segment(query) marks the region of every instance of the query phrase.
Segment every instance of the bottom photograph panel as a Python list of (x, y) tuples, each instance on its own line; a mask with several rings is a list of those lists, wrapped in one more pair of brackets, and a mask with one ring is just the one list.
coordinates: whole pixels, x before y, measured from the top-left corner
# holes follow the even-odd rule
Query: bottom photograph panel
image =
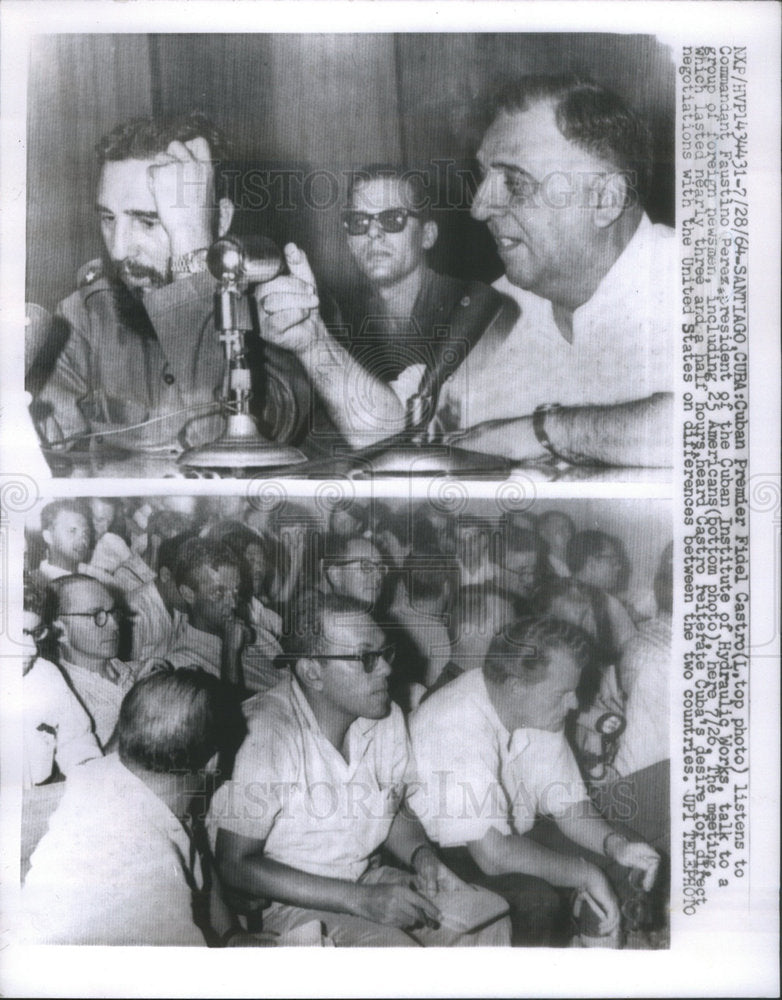
[(498, 499), (456, 502), (287, 496), (58, 498), (37, 504), (25, 525), (23, 675), (22, 942), (43, 944), (254, 946), (512, 946), (656, 949), (669, 947), (669, 700), (672, 594), (670, 503), (662, 500), (540, 499), (512, 511)]

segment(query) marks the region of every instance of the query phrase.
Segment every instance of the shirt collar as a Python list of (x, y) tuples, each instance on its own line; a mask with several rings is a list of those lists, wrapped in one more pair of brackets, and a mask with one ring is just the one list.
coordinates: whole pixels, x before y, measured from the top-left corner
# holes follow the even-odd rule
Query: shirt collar
[[(291, 674), (282, 683), (286, 682), (290, 684), (292, 700), (302, 723), (320, 739), (326, 740), (310, 706), (295, 676)], [(346, 737), (349, 743), (355, 733), (362, 738), (367, 736), (371, 730), (377, 726), (379, 720), (359, 717), (349, 726)]]
[(116, 658), (106, 661), (98, 671), (90, 668), (74, 664), (61, 657), (59, 659), (60, 667), (66, 671), (69, 675), (75, 672), (91, 676), (97, 676), (115, 685), (121, 683), (131, 670), (126, 663)]
[(639, 261), (650, 238), (654, 228), (648, 216), (644, 213), (633, 235), (621, 253), (603, 277), (589, 300), (574, 311), (574, 323), (583, 323), (594, 309), (602, 309), (602, 299), (615, 297), (618, 289), (635, 287), (639, 279), (648, 280), (648, 266), (640, 267)]

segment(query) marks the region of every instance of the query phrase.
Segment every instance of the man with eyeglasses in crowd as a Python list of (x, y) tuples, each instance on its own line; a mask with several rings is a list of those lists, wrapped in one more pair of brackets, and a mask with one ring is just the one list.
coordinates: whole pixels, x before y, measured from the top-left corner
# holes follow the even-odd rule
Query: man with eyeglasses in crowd
[[(369, 444), (404, 428), (405, 416), (394, 382), (403, 371), (416, 370), (420, 384), (424, 372), (437, 370), (450, 344), (461, 358), (506, 308), (516, 314), (511, 301), (477, 281), (466, 282), (434, 272), (427, 263), (427, 253), (437, 241), (438, 228), (429, 211), (430, 199), (422, 172), (375, 164), (354, 173), (348, 191), (348, 208), (341, 214), (348, 248), (365, 288), (355, 290), (353, 301), (343, 309), (342, 323), (333, 323), (330, 331), (321, 318), (315, 280), (305, 254), (292, 243), (284, 248), (290, 274), (257, 288), (261, 335), (272, 343), (292, 351), (303, 365), (337, 427), (353, 447)], [(424, 401), (409, 417), (420, 422), (427, 411)]]
[(73, 574), (61, 577), (51, 583), (44, 597), (43, 624), (52, 631), (57, 646), (57, 663), (92, 720), (95, 734), (103, 749), (112, 736), (122, 699), (137, 678), (142, 666), (118, 660), (120, 639), (119, 608), (112, 594), (103, 584), (84, 574)]
[(78, 764), (101, 755), (101, 749), (92, 730), (92, 721), (56, 665), (41, 655), (39, 648), (48, 636), (48, 629), (41, 617), (41, 601), (34, 592), (26, 590), (24, 599), (22, 660), (23, 676), (23, 788), (28, 789), (60, 777), (67, 777)]
[[(397, 946), (508, 943), (508, 931), (504, 919), (473, 935), (438, 929), (442, 914), (427, 895), (463, 885), (438, 859), (421, 826), (404, 807), (410, 762), (409, 745), (401, 710), (390, 703), (388, 685), (393, 650), (383, 646), (383, 633), (361, 605), (347, 598), (312, 593), (298, 607), (288, 648), (292, 669), (275, 689), (244, 703), (249, 732), (237, 755), (232, 779), (219, 790), (212, 804), (211, 819), (216, 832), (216, 856), (224, 884), (234, 893), (236, 906), (249, 910), (271, 900), (263, 915), (264, 930), (285, 933), (316, 919), (336, 946)], [(381, 847), (408, 871), (372, 861)]]

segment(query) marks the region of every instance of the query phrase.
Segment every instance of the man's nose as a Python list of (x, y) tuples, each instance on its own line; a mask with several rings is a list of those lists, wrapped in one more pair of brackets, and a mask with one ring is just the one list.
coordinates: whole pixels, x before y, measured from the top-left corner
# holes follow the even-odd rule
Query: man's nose
[(110, 235), (107, 241), (107, 248), (111, 259), (115, 261), (121, 261), (132, 256), (134, 251), (134, 230), (129, 221), (120, 216), (115, 221)]
[(374, 672), (383, 677), (388, 677), (392, 672), (392, 668), (383, 655), (378, 660), (377, 665)]
[(578, 708), (578, 700), (575, 692), (570, 692), (565, 698), (563, 704), (565, 711), (569, 712)]
[(504, 183), (502, 179), (490, 173), (483, 179), (474, 196), (471, 211), (472, 217), (479, 221), (487, 221), (492, 215), (503, 212), (507, 207), (508, 201), (507, 192), (504, 187)]
[(385, 237), (385, 232), (378, 219), (374, 218), (369, 221), (367, 233), (370, 239), (377, 240)]

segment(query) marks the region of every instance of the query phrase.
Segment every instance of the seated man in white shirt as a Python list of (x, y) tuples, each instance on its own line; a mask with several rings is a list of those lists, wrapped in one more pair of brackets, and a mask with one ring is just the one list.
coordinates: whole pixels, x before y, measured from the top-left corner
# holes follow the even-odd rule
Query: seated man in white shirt
[[(290, 648), (293, 669), (276, 688), (245, 703), (249, 733), (238, 754), (232, 779), (219, 790), (212, 804), (212, 824), (216, 829), (216, 856), (225, 885), (247, 901), (272, 900), (263, 917), (264, 929), (283, 933), (316, 919), (337, 946), (397, 946), (508, 943), (507, 923), (496, 910), (485, 928), (470, 933), (452, 928), (429, 896), (447, 889), (472, 900), (479, 898), (440, 863), (419, 822), (403, 808), (409, 776), (409, 746), (401, 711), (389, 701), (390, 650), (383, 648), (383, 633), (359, 603), (320, 593), (309, 596), (296, 617)], [(373, 864), (373, 856), (382, 848), (409, 871)]]
[[(654, 883), (659, 857), (647, 844), (630, 841), (608, 824), (592, 805), (564, 733), (565, 720), (577, 704), (576, 689), (591, 652), (589, 639), (580, 629), (554, 619), (528, 618), (509, 628), (492, 643), (482, 669), (466, 672), (423, 703), (411, 718), (411, 738), (420, 782), (410, 800), (432, 840), (444, 848), (461, 848), (458, 870), (485, 876), (482, 881), (514, 902), (517, 943), (550, 944), (534, 921), (553, 923), (556, 914), (542, 884), (576, 890), (582, 905), (594, 911), (599, 937), (616, 945), (621, 914), (615, 893), (603, 870), (584, 856), (600, 856), (642, 873), (644, 890)], [(529, 835), (539, 816), (551, 817), (572, 850), (553, 849)], [(515, 876), (533, 876), (536, 882), (517, 885)], [(529, 927), (528, 904), (535, 910)]]
[(101, 749), (93, 732), (91, 719), (57, 666), (39, 655), (38, 644), (46, 638), (47, 629), (31, 596), (26, 596), (23, 617), (24, 644), (22, 654), (23, 680), (22, 685), (24, 726), (23, 735), (23, 788), (27, 789), (44, 783), (58, 776), (67, 777), (77, 765), (101, 755)]
[(44, 598), (43, 620), (46, 626), (51, 629), (57, 643), (57, 663), (92, 720), (95, 734), (101, 746), (105, 747), (113, 733), (122, 700), (137, 678), (141, 665), (122, 661), (118, 658), (120, 639), (120, 608), (115, 598), (103, 584), (86, 575), (73, 574), (58, 578), (51, 583)]
[(221, 750), (232, 751), (244, 731), (238, 705), (220, 681), (200, 671), (158, 672), (139, 682), (123, 700), (117, 729), (118, 752), (79, 767), (66, 783), (65, 794), (31, 860), (32, 864), (22, 893), (25, 943), (172, 946), (259, 943), (242, 932), (221, 900), (205, 849), (187, 815), (195, 796), (203, 795), (207, 763)]

